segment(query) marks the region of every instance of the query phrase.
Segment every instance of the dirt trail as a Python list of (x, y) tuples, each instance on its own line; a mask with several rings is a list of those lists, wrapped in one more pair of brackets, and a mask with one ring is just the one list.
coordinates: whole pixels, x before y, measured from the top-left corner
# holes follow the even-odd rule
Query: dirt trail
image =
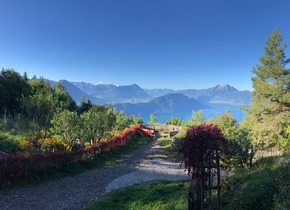
[(158, 140), (155, 140), (147, 145), (139, 148), (132, 154), (121, 158), (115, 166), (92, 170), (76, 175), (57, 180), (31, 187), (13, 189), (7, 192), (0, 192), (0, 209), (23, 210), (36, 210), (77, 209), (82, 209), (97, 201), (105, 195), (113, 190), (129, 186), (136, 184), (143, 183), (155, 180), (174, 180), (187, 179), (189, 178), (185, 172), (179, 167), (179, 163), (170, 162), (165, 160), (153, 158), (154, 155), (162, 150), (158, 144)]

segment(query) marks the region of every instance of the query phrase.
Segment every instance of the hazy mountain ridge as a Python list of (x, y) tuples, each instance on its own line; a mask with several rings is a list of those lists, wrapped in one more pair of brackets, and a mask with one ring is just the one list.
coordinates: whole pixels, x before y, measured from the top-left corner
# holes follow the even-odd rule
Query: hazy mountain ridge
[(227, 84), (222, 86), (218, 85), (214, 87), (206, 89), (187, 89), (183, 90), (163, 89), (146, 89), (146, 92), (150, 95), (157, 97), (161, 96), (165, 94), (174, 93), (181, 93), (191, 98), (195, 98), (196, 99), (202, 103), (207, 104), (224, 104), (237, 105), (235, 106), (242, 105), (249, 105), (251, 100), (251, 92), (249, 91), (240, 91), (237, 89)]
[(205, 105), (192, 98), (190, 98), (180, 93), (171, 93), (166, 95), (158, 97), (146, 103), (135, 103), (137, 104), (129, 103), (125, 103), (115, 104), (114, 106), (117, 110), (122, 111), (124, 111), (128, 116), (133, 115), (137, 116), (141, 116), (153, 114), (165, 114), (181, 112), (196, 110), (198, 110), (207, 108), (209, 107)]
[(137, 84), (120, 86), (109, 84), (101, 84), (93, 85), (89, 83), (79, 82), (73, 82), (72, 84), (79, 88), (81, 90), (89, 95), (103, 100), (107, 102), (116, 103), (122, 103), (127, 102), (131, 103), (148, 102), (152, 99), (168, 94), (173, 93), (181, 93), (191, 98), (194, 98), (203, 103), (208, 104), (219, 104), (242, 105), (249, 105), (251, 98), (251, 91), (240, 91), (234, 87), (227, 84), (222, 86), (221, 85), (217, 85), (211, 88), (205, 89), (187, 89), (183, 90), (163, 89), (143, 89), (139, 86)]
[(111, 103), (117, 103), (128, 102), (126, 101), (132, 102), (149, 101), (151, 98), (143, 89), (136, 84), (120, 86), (109, 84), (101, 84), (93, 85), (89, 83), (79, 82), (72, 82), (74, 83), (71, 83), (84, 92), (96, 98), (98, 98)]
[[(240, 91), (229, 85), (219, 85), (206, 89), (188, 89), (184, 90), (162, 89), (143, 89), (136, 84), (119, 86), (110, 84), (98, 84), (94, 85), (86, 82), (70, 82), (66, 80), (61, 80), (62, 84), (68, 92), (77, 103), (81, 102), (82, 98), (89, 99), (94, 103), (103, 104), (110, 103), (114, 104), (118, 111), (124, 110), (127, 115), (134, 115), (138, 116), (153, 113), (171, 113), (189, 110), (204, 109), (208, 107), (214, 107), (219, 105), (230, 106), (239, 106), (241, 105), (246, 106), (250, 104), (251, 96), (251, 91)], [(51, 85), (52, 85), (56, 82), (48, 80)]]
[(65, 88), (66, 90), (77, 103), (80, 103), (82, 99), (82, 98), (87, 99), (88, 99), (93, 103), (101, 104), (105, 104), (106, 102), (105, 100), (94, 97), (81, 90), (70, 82), (66, 80), (60, 80), (60, 81)]

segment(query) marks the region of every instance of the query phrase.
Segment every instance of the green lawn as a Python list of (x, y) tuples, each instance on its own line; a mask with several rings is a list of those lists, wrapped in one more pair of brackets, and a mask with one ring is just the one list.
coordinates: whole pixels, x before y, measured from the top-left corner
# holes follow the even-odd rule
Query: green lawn
[(186, 197), (187, 191), (189, 187), (189, 182), (179, 181), (172, 182), (166, 181), (162, 181), (160, 182), (155, 182), (150, 184), (140, 185), (135, 186), (127, 188), (114, 192), (107, 197), (98, 202), (94, 205), (87, 209), (89, 210), (117, 210), (141, 210), (182, 210), (186, 209)]

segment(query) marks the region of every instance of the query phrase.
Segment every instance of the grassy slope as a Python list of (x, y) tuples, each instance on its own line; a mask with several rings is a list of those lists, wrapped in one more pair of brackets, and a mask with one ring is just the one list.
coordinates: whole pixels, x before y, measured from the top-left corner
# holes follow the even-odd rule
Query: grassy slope
[(261, 209), (265, 210), (270, 209), (290, 209), (290, 164), (289, 159), (285, 158), (270, 157), (258, 160), (254, 165), (254, 168), (244, 172), (239, 173), (230, 178), (229, 184), (230, 188), (224, 192), (224, 196), (223, 203), (224, 209), (239, 209), (244, 210), (249, 209)]
[(101, 210), (105, 209), (112, 210), (118, 209), (119, 210), (140, 210), (138, 209), (147, 210), (182, 210), (186, 209), (186, 193), (190, 183), (182, 181), (176, 182), (160, 181), (162, 182), (155, 182), (150, 184), (142, 185), (135, 186), (120, 190), (113, 193), (109, 196), (87, 209), (90, 210)]

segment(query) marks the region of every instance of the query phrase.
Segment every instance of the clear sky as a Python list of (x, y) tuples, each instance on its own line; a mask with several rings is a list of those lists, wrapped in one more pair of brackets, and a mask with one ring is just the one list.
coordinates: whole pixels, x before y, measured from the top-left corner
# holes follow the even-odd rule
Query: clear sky
[[(0, 68), (12, 68), (22, 74), (26, 71), (29, 77), (40, 76), (53, 80), (83, 81), (95, 84), (99, 82), (106, 83), (127, 85), (135, 83), (144, 88), (198, 89), (211, 87), (220, 84), (229, 84), (241, 90), (252, 90), (251, 73), (252, 68), (259, 63), (258, 58), (264, 54), (263, 49), (267, 37), (277, 28), (283, 35), (284, 41), (290, 45), (290, 0), (284, 0), (114, 0), (0, 0)], [(290, 48), (286, 48), (286, 55), (290, 56)]]

